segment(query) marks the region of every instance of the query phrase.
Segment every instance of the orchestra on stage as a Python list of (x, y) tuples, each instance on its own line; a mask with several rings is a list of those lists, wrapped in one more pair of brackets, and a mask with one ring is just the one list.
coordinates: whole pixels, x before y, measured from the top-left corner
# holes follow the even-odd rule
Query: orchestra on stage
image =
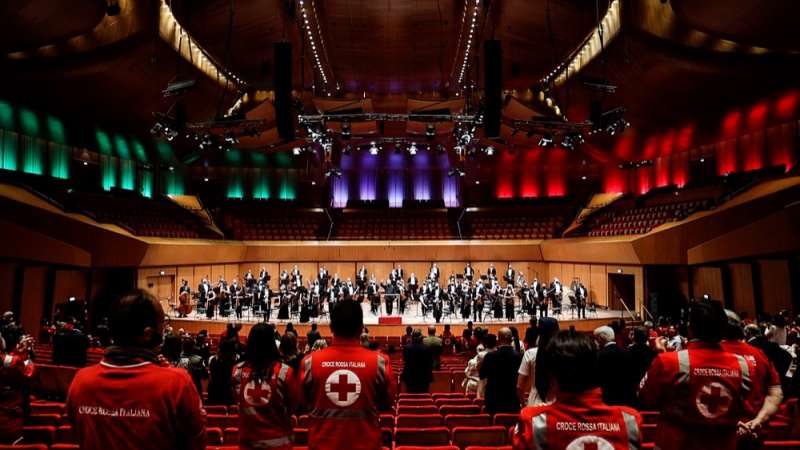
[(437, 264), (433, 262), (427, 275), (421, 278), (412, 272), (406, 277), (402, 266), (392, 268), (387, 279), (380, 280), (363, 265), (356, 270), (355, 279), (343, 278), (336, 272), (331, 276), (325, 266), (320, 266), (317, 274), (305, 281), (297, 265), (290, 271), (284, 270), (279, 274), (276, 289), (270, 286), (271, 276), (263, 266), (256, 277), (250, 269), (240, 280), (238, 275), (229, 282), (222, 276), (213, 284), (207, 275), (203, 277), (196, 290), (192, 290), (187, 280), (181, 280), (177, 304), (172, 306), (179, 318), (189, 317), (194, 311), (195, 318), (219, 319), (256, 320), (271, 321), (275, 309), (275, 319), (304, 322), (315, 321), (326, 316), (331, 306), (340, 301), (367, 302), (374, 316), (409, 315), (425, 318), (431, 317), (438, 323), (443, 320), (455, 320), (481, 322), (488, 320), (521, 321), (531, 317), (561, 316), (563, 308), (569, 309), (574, 319), (586, 318), (586, 311), (595, 312), (595, 306), (589, 299), (589, 291), (578, 277), (574, 278), (567, 288), (556, 276), (549, 283), (534, 277), (529, 284), (523, 272), (517, 272), (510, 263), (499, 279), (494, 264), (489, 264), (485, 274), (478, 276), (471, 263), (467, 263), (462, 273), (452, 274), (445, 281)]

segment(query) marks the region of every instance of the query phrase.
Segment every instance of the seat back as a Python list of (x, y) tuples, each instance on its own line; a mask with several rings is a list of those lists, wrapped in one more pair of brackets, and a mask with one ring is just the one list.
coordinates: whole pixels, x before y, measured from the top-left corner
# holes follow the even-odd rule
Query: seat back
[(429, 406), (399, 406), (397, 409), (397, 414), (439, 414), (439, 410), (434, 404)]
[(396, 428), (422, 428), (439, 427), (443, 426), (443, 420), (441, 415), (437, 413), (438, 414), (401, 414), (396, 417)]
[(444, 446), (450, 444), (448, 430), (444, 427), (435, 427), (433, 428), (396, 428), (394, 432), (394, 440), (396, 446), (408, 445), (417, 446)]
[(447, 428), (452, 429), (456, 427), (487, 427), (492, 426), (492, 418), (487, 414), (453, 414), (445, 416), (445, 424)]
[(459, 414), (480, 414), (480, 406), (472, 404), (474, 405), (444, 405), (438, 410), (442, 415)]
[(462, 449), (472, 445), (485, 446), (502, 446), (506, 444), (507, 428), (500, 426), (493, 426), (489, 427), (457, 427), (452, 430), (451, 435), (452, 443)]

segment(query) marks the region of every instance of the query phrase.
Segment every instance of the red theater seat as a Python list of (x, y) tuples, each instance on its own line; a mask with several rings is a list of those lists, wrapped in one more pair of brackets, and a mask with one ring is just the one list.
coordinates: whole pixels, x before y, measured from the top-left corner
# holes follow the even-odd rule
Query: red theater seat
[(443, 426), (443, 419), (441, 415), (437, 413), (438, 414), (425, 414), (417, 415), (399, 414), (396, 418), (396, 428), (422, 428), (439, 427)]
[(439, 410), (442, 415), (461, 414), (461, 415), (468, 414), (480, 414), (482, 408), (478, 405), (443, 405)]
[(518, 423), (519, 414), (499, 413), (494, 416), (493, 421), (494, 426), (503, 426), (506, 428), (510, 428)]
[(396, 446), (406, 445), (417, 446), (445, 446), (450, 444), (448, 428), (442, 427), (435, 427), (433, 428), (397, 428), (394, 432), (394, 440)]
[(42, 444), (49, 445), (53, 444), (55, 440), (56, 430), (55, 426), (24, 426), (23, 428), (24, 444)]
[(487, 427), (492, 426), (492, 419), (490, 415), (486, 414), (469, 414), (465, 415), (459, 414), (450, 414), (445, 417), (445, 424), (447, 428), (452, 429), (456, 427)]
[(4, 445), (0, 444), (0, 450), (48, 450), (48, 446), (43, 444), (19, 445)]
[(764, 442), (763, 448), (765, 449), (796, 450), (800, 450), (800, 440), (793, 440), (789, 441), (768, 441)]
[(460, 448), (464, 449), (468, 446), (472, 445), (489, 446), (501, 446), (506, 444), (506, 437), (508, 432), (506, 428), (501, 426), (493, 426), (489, 427), (457, 427), (452, 430), (451, 435), (452, 443)]

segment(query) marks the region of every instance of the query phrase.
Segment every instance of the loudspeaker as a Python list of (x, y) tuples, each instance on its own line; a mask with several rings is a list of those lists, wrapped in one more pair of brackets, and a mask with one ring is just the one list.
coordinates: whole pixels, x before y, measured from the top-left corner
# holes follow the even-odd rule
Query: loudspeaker
[(275, 98), (274, 103), (278, 133), (281, 139), (290, 140), (294, 139), (294, 122), (291, 93), (292, 87), (292, 48), (290, 42), (274, 42), (273, 47), (274, 52), (273, 65)]
[(502, 64), (501, 41), (497, 40), (486, 40), (484, 46), (485, 104), (486, 109), (485, 114), (485, 134), (487, 138), (499, 137), (500, 131), (502, 108)]

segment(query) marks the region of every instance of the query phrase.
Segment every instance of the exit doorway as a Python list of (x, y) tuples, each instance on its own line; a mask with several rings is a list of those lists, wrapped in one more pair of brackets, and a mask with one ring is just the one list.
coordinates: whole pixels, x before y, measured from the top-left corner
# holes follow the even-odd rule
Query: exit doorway
[(612, 273), (608, 275), (609, 303), (612, 309), (617, 310), (626, 310), (635, 311), (635, 276), (632, 274), (626, 274)]

